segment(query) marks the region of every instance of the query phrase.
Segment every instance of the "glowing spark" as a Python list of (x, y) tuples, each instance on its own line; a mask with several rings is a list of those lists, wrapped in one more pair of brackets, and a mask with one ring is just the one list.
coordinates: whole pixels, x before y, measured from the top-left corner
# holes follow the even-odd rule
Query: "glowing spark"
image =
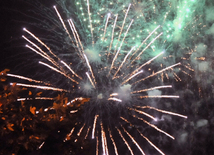
[(97, 119), (99, 116), (100, 115), (95, 115), (93, 126), (92, 133), (92, 139), (94, 139), (95, 130), (96, 126)]
[(108, 100), (113, 100), (114, 101), (121, 102), (123, 101), (117, 98), (108, 98)]
[(36, 88), (40, 89), (49, 90), (60, 91), (60, 92), (64, 91), (65, 92), (70, 92), (68, 91), (63, 89), (51, 87), (45, 86), (33, 85), (18, 83), (10, 83), (10, 85), (14, 85), (14, 84), (18, 86), (28, 87), (32, 88)]

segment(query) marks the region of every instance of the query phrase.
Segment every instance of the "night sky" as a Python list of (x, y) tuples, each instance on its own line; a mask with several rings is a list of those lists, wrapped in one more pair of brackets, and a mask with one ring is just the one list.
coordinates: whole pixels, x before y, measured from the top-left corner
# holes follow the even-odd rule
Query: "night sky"
[[(214, 32), (211, 32), (213, 26), (214, 20), (207, 19), (207, 29), (201, 31), (206, 31), (206, 35), (195, 43), (198, 47), (196, 50), (201, 50), (203, 54), (193, 53), (189, 60), (195, 71), (191, 73), (191, 77), (181, 74), (182, 81), (180, 83), (173, 81), (171, 82), (173, 86), (173, 91), (181, 97), (176, 100), (172, 99), (173, 105), (169, 111), (175, 109), (176, 113), (180, 113), (189, 117), (185, 119), (173, 117), (163, 119), (168, 120), (166, 124), (164, 123), (162, 127), (173, 134), (175, 140), (168, 139), (163, 135), (157, 139), (159, 144), (159, 148), (168, 155), (214, 155), (214, 72)], [(0, 50), (0, 69), (3, 70), (7, 68), (10, 69), (10, 73), (18, 74), (35, 78), (40, 78), (44, 79), (45, 69), (44, 67), (39, 67), (38, 62), (41, 58), (25, 47), (26, 41), (21, 37), (24, 33), (22, 29), (26, 27), (43, 37), (51, 35), (51, 33), (45, 31), (44, 28), (38, 27), (38, 22), (44, 22), (40, 14), (35, 13), (46, 7), (54, 12), (52, 7), (55, 3), (53, 0), (42, 2), (42, 0), (37, 1), (36, 5), (30, 1), (20, 0), (0, 0)], [(207, 6), (214, 10), (214, 2), (210, 1), (205, 1)], [(201, 57), (205, 57), (205, 61), (199, 63), (192, 57)], [(158, 101), (166, 107), (167, 107), (166, 100), (152, 100), (148, 102), (154, 102)], [(59, 27), (57, 24), (51, 27), (53, 31), (57, 31)], [(65, 82), (56, 78), (55, 85)], [(67, 47), (62, 47), (60, 42), (54, 45), (58, 46), (62, 50)], [(125, 146), (123, 143), (119, 147), (122, 151)], [(202, 48), (202, 43), (206, 45), (206, 49)], [(208, 17), (207, 12), (201, 15)], [(201, 69), (202, 66), (208, 67), (208, 69)], [(147, 133), (147, 134), (153, 135), (152, 131)], [(116, 136), (115, 142), (120, 137)], [(47, 75), (53, 76), (49, 72)], [(161, 136), (158, 134), (154, 134), (155, 136)], [(146, 153), (147, 153), (146, 149), (142, 146)], [(55, 42), (51, 40), (50, 44)], [(129, 153), (127, 149), (125, 153)], [(153, 149), (149, 148), (150, 152)], [(155, 155), (157, 152), (153, 151)]]

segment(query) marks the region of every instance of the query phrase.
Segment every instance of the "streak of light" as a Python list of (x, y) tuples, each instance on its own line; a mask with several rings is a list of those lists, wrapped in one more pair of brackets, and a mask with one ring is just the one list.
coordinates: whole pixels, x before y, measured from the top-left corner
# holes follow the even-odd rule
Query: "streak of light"
[(46, 85), (51, 85), (49, 83), (45, 83), (46, 82), (36, 80), (26, 77), (18, 75), (12, 74), (7, 73), (6, 75), (8, 76), (17, 78), (25, 80), (32, 82), (39, 83), (43, 83)]
[(76, 36), (77, 32), (75, 30), (74, 26), (73, 28), (73, 23), (71, 19), (69, 19), (68, 22), (71, 30), (73, 34), (74, 38), (76, 42), (76, 45), (80, 54), (81, 55), (82, 55), (81, 50), (79, 46), (79, 40), (77, 38), (77, 34)]
[(174, 76), (180, 81), (182, 81), (176, 73), (173, 73)]
[(102, 39), (104, 42), (106, 31), (106, 30), (108, 23), (109, 19), (111, 15), (112, 14), (108, 13), (105, 26), (104, 31), (103, 38)]
[(70, 34), (61, 16), (56, 7), (57, 6), (53, 6), (62, 24), (65, 30), (73, 44), (74, 44), (73, 39), (72, 39)]
[(110, 97), (114, 96), (118, 96), (118, 93), (114, 93), (110, 94)]
[(95, 86), (89, 74), (88, 73), (87, 71), (86, 74), (93, 87), (95, 88)]
[(99, 153), (99, 140), (97, 135), (96, 137), (96, 155), (100, 154)]
[(142, 99), (143, 98), (179, 98), (179, 96), (173, 95), (149, 95), (145, 96), (137, 96)]
[(19, 83), (10, 83), (10, 85), (16, 84), (14, 85), (20, 86), (34, 88), (42, 89), (47, 90), (51, 90), (58, 91), (63, 92), (61, 91), (68, 92), (70, 91), (66, 90), (58, 88), (45, 86), (36, 85), (32, 85)]
[(136, 106), (136, 107), (144, 109), (146, 108), (151, 109), (164, 113), (177, 116), (185, 118), (187, 118), (187, 116), (176, 113), (172, 112), (159, 109), (155, 108), (156, 107), (146, 106)]
[(33, 98), (18, 98), (17, 101), (21, 101), (30, 100), (36, 99), (34, 100), (54, 100), (54, 98), (44, 97), (37, 97)]
[(116, 75), (122, 67), (124, 63), (125, 63), (129, 55), (133, 50), (135, 47), (136, 46), (132, 47), (132, 49), (128, 52), (123, 61), (116, 72), (115, 73), (113, 77), (113, 79), (114, 79)]
[(82, 80), (82, 78), (75, 73), (64, 61), (61, 61), (61, 63), (65, 65), (74, 75)]
[(104, 155), (108, 155), (109, 154), (108, 151), (107, 143), (106, 136), (103, 126), (102, 122), (100, 122), (101, 130), (102, 146), (103, 148), (103, 153)]
[[(114, 32), (117, 20), (118, 16), (118, 15), (119, 14), (115, 15), (115, 19), (112, 31), (111, 40), (110, 44), (109, 51), (111, 51), (112, 44), (114, 39)], [(108, 52), (107, 59), (108, 59), (110, 52)]]
[(131, 63), (132, 64), (135, 60), (140, 58), (140, 56), (151, 44), (163, 34), (164, 33), (161, 33), (156, 37), (143, 49), (138, 55)]
[(67, 134), (65, 139), (63, 140), (64, 142), (68, 140), (67, 137), (70, 137), (73, 133), (75, 129), (75, 127), (73, 127), (69, 134)]
[(82, 126), (77, 134), (77, 136), (81, 136), (80, 135), (85, 125), (85, 122), (83, 126)]
[(66, 105), (70, 105), (70, 104), (74, 103), (74, 102), (79, 100), (82, 101), (84, 99), (81, 97), (77, 97), (79, 98), (76, 98), (67, 103)]
[(90, 0), (87, 0), (87, 2), (88, 13), (89, 19), (90, 27), (92, 38), (92, 46), (94, 46), (94, 42), (93, 31), (92, 23), (90, 10), (89, 1)]
[(119, 134), (128, 148), (131, 154), (131, 155), (135, 155), (134, 154), (131, 148), (128, 143), (123, 136), (120, 130), (116, 127), (117, 131), (118, 129)]
[(131, 23), (130, 23), (128, 28), (127, 29), (127, 30), (124, 35), (123, 40), (122, 40), (119, 48), (118, 49), (118, 50), (113, 59), (112, 62), (109, 72), (109, 75), (113, 67), (114, 63), (115, 62), (120, 51), (124, 41), (129, 30), (134, 20), (132, 19)]
[(154, 144), (146, 137), (137, 129), (137, 130), (142, 137), (152, 146), (160, 153), (163, 155), (166, 155)]
[(143, 122), (147, 124), (158, 131), (164, 134), (174, 140), (175, 138), (166, 132), (160, 129), (156, 126), (150, 123), (142, 118), (138, 117), (134, 115), (131, 115), (134, 117), (138, 119), (143, 121)]
[(123, 30), (126, 19), (131, 6), (131, 3), (130, 3), (126, 12), (122, 25), (121, 30), (119, 34), (117, 44), (116, 43), (114, 54), (116, 52), (117, 46), (120, 40), (121, 35)]
[(42, 143), (39, 147), (38, 149), (41, 149), (45, 143), (46, 142), (42, 142)]
[[(48, 60), (50, 57), (47, 53), (43, 51), (41, 48), (31, 41), (26, 37), (24, 35), (22, 35), (22, 38), (24, 38), (25, 40), (35, 47), (42, 53), (41, 55)], [(46, 57), (48, 57), (48, 59)], [(43, 55), (43, 54), (45, 54)], [(44, 56), (44, 55), (46, 55)], [(39, 53), (39, 52), (38, 52)]]
[(78, 112), (78, 110), (71, 110), (70, 113), (72, 114)]
[(47, 64), (43, 62), (39, 61), (39, 63), (53, 70), (54, 71), (59, 73), (69, 79), (73, 82), (77, 84), (80, 84), (78, 82), (67, 75), (59, 70), (55, 68), (54, 67)]
[(126, 133), (130, 138), (133, 142), (138, 148), (143, 155), (145, 155), (144, 151), (142, 149), (136, 141), (130, 134), (129, 132), (125, 130), (125, 129), (121, 124), (122, 129), (123, 127), (124, 132), (126, 132)]
[[(78, 40), (80, 44), (81, 48), (84, 54), (84, 51), (81, 41), (79, 37), (79, 35), (72, 20), (71, 18), (70, 20), (69, 20), (71, 25), (72, 25), (75, 32)], [(81, 53), (81, 52), (80, 51), (80, 53)]]
[(119, 155), (117, 149), (116, 144), (112, 136), (111, 132), (112, 131), (108, 128), (110, 138), (113, 144), (115, 152), (116, 155)]
[(114, 101), (121, 102), (123, 101), (117, 98), (113, 98), (115, 97), (111, 98), (108, 98), (108, 100), (113, 100)]
[(164, 86), (158, 86), (146, 89), (135, 91), (131, 92), (131, 94), (139, 93), (142, 92), (149, 91), (157, 89), (168, 88), (172, 88), (172, 85), (166, 85)]
[(85, 139), (87, 139), (91, 126), (89, 126), (87, 130), (87, 132), (84, 138)]
[(144, 115), (154, 120), (155, 122), (157, 119), (147, 113), (136, 109), (130, 108), (127, 109), (132, 110), (139, 113)]
[(96, 85), (96, 81), (91, 67), (87, 57), (85, 54), (83, 54), (86, 61), (88, 67), (92, 75), (93, 80)]
[(100, 115), (95, 115), (93, 126), (92, 131), (92, 139), (94, 139), (95, 130), (96, 126), (97, 119), (99, 116)]
[(125, 84), (126, 83), (130, 80), (136, 76), (141, 73), (143, 73), (143, 70), (142, 70), (138, 72), (133, 75), (127, 79), (128, 80), (123, 81), (121, 85)]
[(141, 47), (150, 37), (160, 26), (160, 25), (156, 27), (146, 38), (141, 44), (138, 48), (132, 55), (131, 57), (132, 57), (138, 52)]
[(23, 30), (29, 34), (35, 39), (42, 45), (55, 57), (59, 60), (59, 58), (52, 52), (50, 48), (37, 37), (32, 33), (25, 28)]
[(162, 52), (160, 53), (156, 56), (153, 58), (149, 60), (145, 63), (143, 64), (131, 73), (130, 75), (132, 75), (139, 71), (141, 68), (148, 64), (149, 64), (154, 60), (164, 53), (165, 52)]
[(28, 45), (24, 46), (28, 48), (37, 54), (41, 56), (53, 64), (57, 67), (59, 67), (59, 65), (53, 60), (48, 56), (48, 57), (39, 52), (35, 49)]
[(138, 83), (145, 80), (158, 74), (163, 72), (176, 66), (181, 65), (180, 61), (179, 63), (172, 65), (161, 70), (156, 72), (157, 73), (154, 73), (144, 78), (133, 83), (134, 84)]

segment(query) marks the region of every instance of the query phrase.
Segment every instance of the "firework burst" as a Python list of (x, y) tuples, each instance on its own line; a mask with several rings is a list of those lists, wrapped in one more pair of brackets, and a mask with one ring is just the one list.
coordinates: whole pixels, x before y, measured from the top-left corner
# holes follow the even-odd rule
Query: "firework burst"
[[(172, 89), (172, 85), (159, 84), (157, 77), (164, 75), (168, 77), (168, 70), (172, 73), (179, 79), (174, 68), (179, 68), (181, 63), (164, 64), (161, 69), (156, 69), (165, 54), (165, 48), (160, 49), (155, 51), (152, 45), (160, 39), (159, 44), (167, 42), (166, 36), (163, 32), (165, 28), (163, 26), (168, 13), (164, 16), (163, 21), (160, 26), (156, 22), (150, 26), (146, 36), (144, 32), (136, 41), (132, 35), (138, 36), (136, 31), (131, 27), (136, 27), (135, 20), (139, 21), (139, 17), (145, 21), (150, 20), (136, 3), (132, 4), (128, 4), (120, 10), (118, 7), (117, 14), (112, 12), (113, 8), (111, 6), (105, 16), (102, 9), (97, 13), (105, 23), (96, 25), (96, 21), (92, 22), (95, 16), (90, 10), (91, 5), (89, 0), (84, 3), (88, 20), (88, 28), (82, 29), (80, 35), (74, 19), (69, 19), (65, 22), (55, 5), (54, 8), (56, 14), (73, 47), (73, 61), (64, 60), (58, 55), (43, 41), (32, 32), (25, 28), (23, 30), (27, 33), (23, 37), (29, 44), (25, 46), (42, 57), (45, 61), (39, 61), (40, 64), (63, 77), (66, 81), (66, 87), (62, 88), (56, 87), (51, 83), (13, 74), (6, 74), (8, 76), (17, 78), (31, 82), (31, 84), (23, 83), (16, 83), (18, 86), (66, 93), (69, 98), (74, 98), (69, 102), (65, 103), (64, 106), (74, 106), (78, 102), (84, 101), (84, 103), (71, 111), (70, 114), (79, 113), (81, 114), (75, 125), (63, 140), (65, 142), (75, 135), (78, 141), (78, 136), (84, 134), (85, 139), (96, 139), (96, 154), (121, 154), (121, 140), (125, 144), (132, 155), (138, 153), (145, 154), (144, 148), (141, 148), (142, 143), (139, 137), (149, 144), (161, 154), (164, 154), (149, 137), (144, 134), (144, 127), (156, 131), (174, 140), (174, 136), (163, 130), (157, 125), (160, 119), (156, 115), (157, 113), (175, 116), (183, 118), (187, 118), (187, 116), (169, 111), (163, 110), (148, 104), (149, 98), (157, 99), (158, 98), (175, 99), (180, 97), (173, 94), (166, 94)], [(152, 49), (155, 54), (147, 54), (147, 61), (143, 56), (146, 51)], [(44, 96), (35, 98), (43, 100), (54, 100), (54, 98)], [(25, 100), (31, 100), (31, 98), (19, 98), (18, 101)], [(47, 111), (55, 107), (50, 107), (43, 110)], [(45, 143), (44, 141), (39, 147), (39, 150)], [(136, 12), (130, 15), (131, 10)], [(152, 9), (155, 14), (156, 8)], [(136, 133), (132, 134), (133, 129)], [(39, 114), (38, 110), (35, 114)], [(81, 34), (85, 31), (84, 35)]]

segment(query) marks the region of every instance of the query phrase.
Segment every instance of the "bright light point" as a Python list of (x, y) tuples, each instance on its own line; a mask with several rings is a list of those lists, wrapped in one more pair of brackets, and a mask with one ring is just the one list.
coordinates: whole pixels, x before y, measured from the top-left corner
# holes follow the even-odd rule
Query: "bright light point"
[(186, 9), (187, 12), (191, 11), (188, 9), (190, 8)]
[(111, 15), (111, 13), (106, 14), (108, 15), (109, 18)]
[(24, 32), (26, 29), (27, 28), (23, 28)]

